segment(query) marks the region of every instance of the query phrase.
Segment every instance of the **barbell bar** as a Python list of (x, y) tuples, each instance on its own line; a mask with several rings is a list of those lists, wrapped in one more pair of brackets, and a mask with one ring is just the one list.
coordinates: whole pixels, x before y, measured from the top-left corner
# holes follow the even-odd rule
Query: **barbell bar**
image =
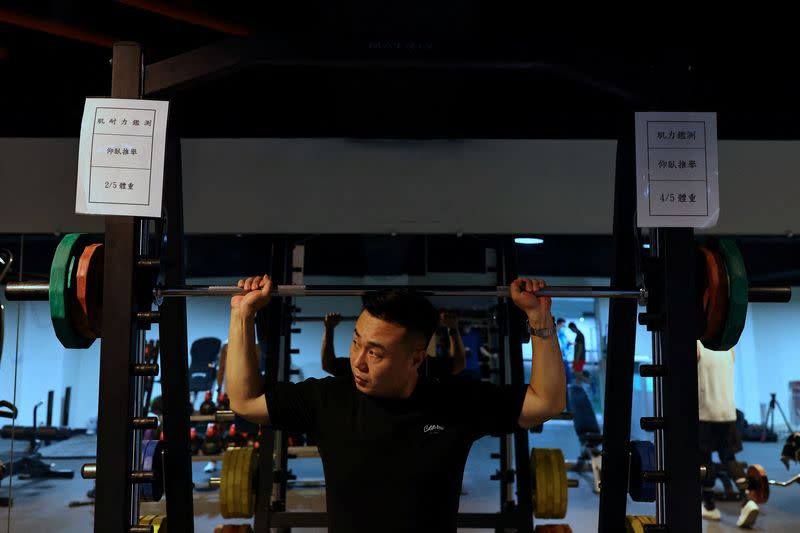
[[(67, 234), (57, 248), (51, 267), (49, 282), (12, 282), (5, 285), (5, 297), (10, 300), (49, 300), (55, 333), (66, 348), (86, 348), (99, 336), (101, 331), (103, 271), (101, 244), (93, 243), (83, 234)], [(750, 287), (741, 255), (733, 242), (722, 240), (709, 242), (712, 250), (700, 249), (706, 260), (698, 262), (698, 288), (702, 294), (697, 299), (698, 316), (704, 318), (697, 326), (698, 337), (711, 349), (727, 349), (737, 342), (743, 328), (748, 302), (788, 302), (791, 298), (791, 287)], [(422, 285), (418, 286), (372, 285), (274, 285), (271, 292), (272, 297), (295, 297), (360, 296), (375, 290), (406, 288), (428, 297), (471, 297), (508, 298), (509, 286)], [(649, 295), (645, 288), (632, 288), (577, 286), (549, 286), (536, 293), (541, 296), (561, 298), (613, 298), (636, 299), (641, 306), (647, 303)], [(235, 286), (199, 286), (154, 287), (150, 296), (157, 305), (161, 305), (165, 297), (230, 297), (245, 293), (243, 289)], [(158, 322), (159, 312), (145, 309), (137, 312), (137, 320), (142, 324)], [(136, 265), (143, 270), (152, 270), (160, 262), (152, 260), (139, 260)], [(661, 315), (649, 311), (639, 316), (642, 324)]]
[[(369, 292), (386, 289), (409, 289), (424, 296), (453, 297), (483, 297), (498, 298), (509, 297), (509, 286), (419, 286), (369, 285), (346, 287), (331, 285), (278, 285), (273, 287), (271, 293), (271, 297), (312, 297), (361, 296)], [(648, 292), (644, 289), (623, 290), (605, 287), (549, 286), (536, 293), (538, 296), (564, 298), (624, 298), (646, 300)], [(179, 297), (228, 297), (244, 294), (244, 289), (234, 286), (206, 285), (189, 285), (172, 287), (156, 287), (153, 291), (154, 300), (159, 304), (164, 298)], [(9, 282), (5, 288), (6, 298), (10, 301), (33, 300), (49, 300), (49, 284), (38, 282)]]

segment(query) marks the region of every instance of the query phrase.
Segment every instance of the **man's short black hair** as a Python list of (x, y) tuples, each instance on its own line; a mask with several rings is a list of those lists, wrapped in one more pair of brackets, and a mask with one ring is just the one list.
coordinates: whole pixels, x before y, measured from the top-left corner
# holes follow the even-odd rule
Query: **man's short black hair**
[(566, 322), (564, 318), (560, 317), (556, 319), (556, 325), (561, 324)]
[(428, 299), (421, 295), (405, 289), (385, 289), (378, 291), (368, 292), (362, 296), (363, 309), (367, 311), (373, 316), (381, 320), (399, 325), (406, 328), (408, 332), (416, 333), (423, 336), (427, 345), (432, 337), (439, 321), (438, 313)]
[(577, 326), (574, 322), (570, 322), (568, 325), (568, 328), (573, 329), (573, 328), (577, 328)]

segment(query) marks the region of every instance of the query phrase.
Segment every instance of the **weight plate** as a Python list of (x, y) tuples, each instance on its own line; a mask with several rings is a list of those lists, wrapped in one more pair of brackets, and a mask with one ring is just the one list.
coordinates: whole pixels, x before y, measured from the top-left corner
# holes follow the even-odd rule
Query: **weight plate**
[(237, 456), (234, 473), (234, 484), (235, 494), (232, 512), (234, 518), (249, 518), (253, 515), (255, 504), (253, 490), (256, 464), (255, 461), (256, 457), (253, 448), (249, 447), (243, 447), (234, 449)]
[(560, 449), (551, 449), (550, 454), (551, 462), (556, 482), (553, 487), (554, 493), (554, 503), (553, 518), (563, 518), (566, 516), (568, 500), (568, 493), (566, 469), (563, 453)]
[(762, 504), (767, 502), (769, 498), (769, 482), (764, 468), (759, 464), (753, 464), (748, 467), (746, 472), (748, 485), (747, 489), (749, 498), (759, 504)]
[(69, 308), (73, 326), (83, 338), (96, 338), (97, 336), (91, 325), (87, 312), (87, 308), (84, 304), (85, 296), (82, 292), (82, 289), (85, 293), (87, 267), (85, 263), (89, 263), (84, 258), (88, 249), (97, 245), (88, 245), (81, 253), (78, 259), (74, 260), (72, 269), (74, 273), (71, 277), (74, 281), (74, 289), (70, 290), (70, 296), (73, 297), (70, 303)]
[(104, 249), (102, 243), (95, 243), (86, 247), (82, 253), (78, 262), (78, 267), (76, 275), (77, 297), (79, 307), (92, 333), (96, 336), (100, 336), (102, 315), (102, 297), (104, 270)]
[(700, 339), (706, 347), (709, 343), (714, 346), (719, 346), (721, 336), (727, 318), (728, 306), (728, 295), (729, 291), (727, 273), (724, 262), (719, 254), (701, 246), (698, 251), (703, 256), (706, 272), (706, 280), (703, 298), (703, 309), (706, 325)]
[(644, 471), (656, 470), (655, 451), (653, 443), (646, 441), (631, 441), (629, 450), (631, 455), (629, 477), (629, 492), (632, 499), (638, 502), (655, 502), (656, 492), (655, 482), (645, 482), (641, 476)]
[(153, 526), (153, 533), (167, 533), (167, 520), (166, 516), (160, 515), (156, 515), (150, 524)]
[(231, 498), (229, 502), (232, 518), (243, 518), (242, 514), (241, 485), (243, 458), (240, 448), (234, 448), (235, 458), (232, 471), (233, 479), (233, 489), (231, 492)]
[(69, 308), (76, 303), (74, 274), (76, 269), (75, 264), (84, 248), (88, 243), (88, 237), (84, 234), (72, 233), (64, 236), (56, 249), (51, 266), (49, 288), (49, 299), (51, 318), (56, 336), (65, 348), (87, 348), (94, 342), (95, 338), (87, 338), (81, 335), (72, 322), (72, 314)]
[(545, 476), (543, 463), (545, 459), (539, 448), (535, 448), (531, 450), (530, 463), (532, 499), (534, 517), (541, 517), (546, 514), (545, 504), (548, 502), (545, 493), (544, 478)]
[(163, 446), (160, 440), (144, 440), (142, 443), (142, 454), (141, 467), (143, 471), (149, 472), (153, 472), (154, 478), (151, 483), (144, 483), (140, 485), (141, 489), (140, 493), (143, 501), (155, 502), (160, 501), (163, 495)]
[(625, 527), (626, 533), (644, 533), (644, 524), (655, 524), (655, 518), (651, 516), (632, 516), (628, 515), (630, 516), (626, 516), (626, 522)]
[(245, 457), (244, 479), (242, 484), (243, 488), (243, 500), (245, 503), (244, 509), (248, 518), (254, 515), (256, 499), (255, 496), (255, 483), (258, 459), (258, 455), (255, 449), (251, 447), (243, 448)]
[(712, 250), (717, 251), (723, 260), (727, 274), (728, 284), (728, 307), (727, 318), (720, 337), (720, 342), (717, 350), (724, 351), (733, 348), (737, 343), (743, 331), (746, 318), (748, 302), (748, 292), (749, 286), (745, 266), (740, 252), (734, 242), (728, 239), (721, 239), (709, 243)]
[(567, 499), (566, 492), (567, 488), (566, 471), (562, 452), (557, 449), (534, 448), (531, 452), (531, 472), (534, 515), (538, 518), (562, 518), (566, 515)]
[(230, 518), (231, 511), (229, 505), (229, 501), (231, 497), (233, 477), (232, 470), (232, 466), (235, 455), (234, 453), (234, 449), (226, 449), (223, 458), (223, 464), (221, 474), (220, 490), (219, 497), (221, 514), (223, 518)]

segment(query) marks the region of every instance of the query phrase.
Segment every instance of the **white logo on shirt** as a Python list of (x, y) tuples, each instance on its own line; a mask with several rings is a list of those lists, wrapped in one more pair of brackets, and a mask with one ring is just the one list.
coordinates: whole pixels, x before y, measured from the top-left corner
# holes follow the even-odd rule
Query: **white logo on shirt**
[(426, 433), (432, 433), (436, 434), (440, 433), (444, 431), (444, 427), (439, 425), (431, 424), (429, 425), (425, 425), (424, 428), (423, 432)]

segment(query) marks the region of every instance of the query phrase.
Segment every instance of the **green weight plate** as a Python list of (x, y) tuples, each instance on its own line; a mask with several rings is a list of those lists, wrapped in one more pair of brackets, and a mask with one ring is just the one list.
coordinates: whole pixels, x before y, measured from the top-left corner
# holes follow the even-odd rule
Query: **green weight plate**
[(64, 236), (57, 248), (51, 265), (49, 291), (49, 299), (51, 318), (56, 336), (65, 348), (88, 348), (96, 339), (83, 337), (73, 325), (70, 307), (77, 302), (75, 279), (75, 274), (77, 267), (77, 262), (85, 246), (89, 244), (88, 237), (84, 234), (71, 233)]
[(740, 252), (734, 242), (728, 239), (719, 239), (718, 244), (718, 250), (724, 262), (728, 278), (728, 309), (727, 318), (720, 339), (720, 351), (729, 350), (737, 344), (745, 326), (748, 303), (748, 292), (749, 286), (744, 262)]

